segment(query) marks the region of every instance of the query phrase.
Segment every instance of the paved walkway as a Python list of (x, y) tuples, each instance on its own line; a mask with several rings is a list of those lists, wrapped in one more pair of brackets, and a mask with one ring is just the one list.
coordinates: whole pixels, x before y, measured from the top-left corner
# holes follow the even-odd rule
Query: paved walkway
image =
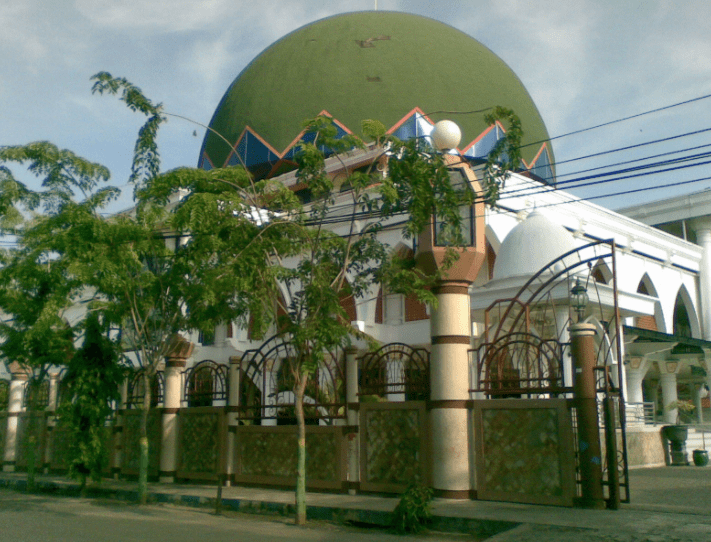
[[(433, 509), (435, 519), (433, 528), (437, 530), (473, 533), (479, 538), (490, 536), (490, 542), (578, 542), (582, 541), (629, 542), (707, 542), (711, 540), (711, 467), (663, 467), (630, 471), (632, 503), (617, 511), (580, 509), (495, 502), (435, 499)], [(306, 498), (310, 517), (341, 521), (351, 521), (386, 525), (399, 499), (379, 496), (309, 493)], [(247, 512), (292, 514), (293, 510), (293, 495), (292, 491), (238, 487), (222, 488), (223, 508)], [(148, 484), (154, 501), (194, 505), (215, 506), (216, 486), (172, 484)], [(105, 480), (96, 491), (100, 495), (130, 500), (135, 498), (135, 482)], [(59, 492), (76, 488), (76, 484), (61, 476), (39, 476), (38, 481), (44, 490)], [(23, 473), (0, 473), (0, 487), (23, 488), (25, 477)]]

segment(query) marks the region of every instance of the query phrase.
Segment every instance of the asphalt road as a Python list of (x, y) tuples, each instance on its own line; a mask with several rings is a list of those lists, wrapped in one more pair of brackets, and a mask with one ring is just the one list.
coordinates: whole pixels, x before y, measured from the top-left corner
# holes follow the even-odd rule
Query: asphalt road
[[(311, 522), (305, 527), (296, 527), (290, 520), (277, 517), (266, 519), (262, 516), (232, 513), (216, 516), (205, 510), (170, 506), (144, 506), (100, 499), (80, 499), (39, 495), (29, 495), (8, 490), (0, 490), (0, 542), (210, 542), (262, 542), (282, 540), (312, 542), (404, 542), (402, 536), (377, 530), (352, 528), (323, 522)], [(430, 534), (422, 536), (407, 537), (407, 541), (476, 541), (470, 535)]]

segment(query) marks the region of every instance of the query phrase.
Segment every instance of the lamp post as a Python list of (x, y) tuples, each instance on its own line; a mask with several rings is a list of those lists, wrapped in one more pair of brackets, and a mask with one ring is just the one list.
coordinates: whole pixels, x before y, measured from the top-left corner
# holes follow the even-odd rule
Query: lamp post
[(578, 322), (581, 322), (584, 318), (589, 298), (586, 287), (581, 282), (579, 277), (577, 277), (576, 282), (571, 291), (571, 306), (576, 312), (578, 316)]
[(584, 286), (578, 277), (571, 291), (571, 306), (578, 315), (578, 322), (570, 326), (571, 346), (574, 371), (574, 395), (577, 414), (579, 458), (582, 494), (581, 505), (588, 508), (605, 508), (602, 480), (602, 462), (597, 405), (597, 391), (594, 371), (595, 357), (594, 338), (596, 331), (593, 325), (580, 322), (584, 317), (589, 298)]

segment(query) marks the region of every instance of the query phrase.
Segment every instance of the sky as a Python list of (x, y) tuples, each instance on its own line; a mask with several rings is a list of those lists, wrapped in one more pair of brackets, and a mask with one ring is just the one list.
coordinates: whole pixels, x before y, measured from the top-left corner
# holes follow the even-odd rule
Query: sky
[[(126, 188), (118, 208), (129, 207), (131, 188), (126, 186), (136, 134), (143, 120), (113, 97), (92, 95), (90, 77), (101, 70), (129, 79), (168, 112), (195, 120), (197, 124), (171, 117), (159, 136), (164, 169), (196, 165), (206, 125), (231, 82), (252, 59), (281, 36), (328, 15), (375, 9), (376, 0), (24, 0), (0, 0), (0, 145), (17, 145), (45, 139), (110, 168), (113, 184)], [(552, 137), (560, 187), (587, 184), (585, 170), (686, 149), (688, 155), (711, 151), (711, 131), (650, 145), (639, 144), (711, 128), (711, 97), (574, 135), (570, 133), (711, 94), (711, 3), (706, 0), (475, 0), (465, 1), (377, 0), (377, 9), (408, 12), (434, 18), (461, 30), (487, 46), (512, 68), (532, 96)], [(574, 193), (612, 209), (711, 188), (711, 175), (710, 158), (699, 157), (693, 167), (573, 189)], [(649, 187), (665, 188), (601, 198), (606, 195)], [(625, 152), (607, 152), (629, 146), (638, 146)], [(655, 160), (685, 156), (673, 154)]]

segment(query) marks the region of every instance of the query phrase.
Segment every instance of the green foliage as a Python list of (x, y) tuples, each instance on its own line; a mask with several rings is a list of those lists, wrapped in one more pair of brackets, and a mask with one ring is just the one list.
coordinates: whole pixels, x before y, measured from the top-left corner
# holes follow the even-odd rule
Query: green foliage
[(407, 488), (393, 512), (392, 525), (399, 533), (417, 533), (421, 531), (431, 519), (432, 516), (430, 507), (433, 495), (433, 490), (429, 487), (417, 482), (412, 482)]
[(112, 402), (120, 399), (119, 387), (125, 376), (125, 369), (119, 364), (119, 355), (115, 344), (104, 335), (99, 319), (94, 312), (87, 317), (84, 343), (71, 360), (64, 380), (63, 394), (59, 412), (61, 422), (69, 431), (69, 472), (71, 476), (81, 479), (84, 485), (87, 475), (96, 481), (100, 480), (107, 456), (105, 446), (105, 426), (108, 418), (112, 413)]
[(504, 138), (500, 139), (488, 156), (484, 174), (484, 183), (485, 199), (487, 203), (494, 205), (498, 199), (500, 191), (511, 172), (520, 169), (522, 157), (521, 152), (521, 141), (523, 133), (519, 117), (510, 109), (501, 106), (493, 107), (493, 111), (485, 116), (486, 124), (493, 125), (498, 121), (503, 121), (507, 123), (506, 130)]

